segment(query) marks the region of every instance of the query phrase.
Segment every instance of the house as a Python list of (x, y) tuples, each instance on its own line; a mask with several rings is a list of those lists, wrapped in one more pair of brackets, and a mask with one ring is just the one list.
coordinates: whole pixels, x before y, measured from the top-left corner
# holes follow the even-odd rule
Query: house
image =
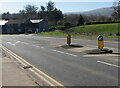
[(43, 19), (38, 19), (40, 20), (29, 20), (33, 23), (33, 27), (35, 31), (36, 32), (43, 32), (48, 30), (48, 22), (47, 21)]
[[(3, 21), (4, 26), (4, 30), (3, 33), (17, 34), (24, 33), (28, 33), (41, 32), (49, 30), (48, 29), (48, 22), (46, 20), (42, 19), (37, 20), (23, 19), (14, 19), (16, 20), (11, 20), (5, 21), (5, 24)], [(1, 23), (2, 25), (2, 22)]]
[(33, 32), (32, 28), (32, 24), (30, 20), (28, 19), (18, 19), (16, 20), (8, 20), (8, 22), (6, 24), (6, 28), (8, 31), (8, 33), (22, 33)]
[(9, 21), (4, 20), (0, 20), (0, 34), (8, 32), (6, 31), (8, 30), (4, 30), (6, 29), (6, 25), (5, 24)]

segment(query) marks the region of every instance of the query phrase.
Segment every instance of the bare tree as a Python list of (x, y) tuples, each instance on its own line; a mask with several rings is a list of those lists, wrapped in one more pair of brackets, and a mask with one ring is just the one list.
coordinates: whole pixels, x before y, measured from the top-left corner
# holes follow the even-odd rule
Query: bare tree
[(120, 19), (120, 0), (115, 0), (113, 4), (114, 12), (112, 15), (115, 16), (115, 14), (118, 18), (119, 21)]
[(24, 9), (19, 11), (19, 13), (22, 18), (27, 18), (25, 19), (30, 18), (37, 18), (37, 13), (38, 7), (37, 7), (34, 5), (26, 5)]

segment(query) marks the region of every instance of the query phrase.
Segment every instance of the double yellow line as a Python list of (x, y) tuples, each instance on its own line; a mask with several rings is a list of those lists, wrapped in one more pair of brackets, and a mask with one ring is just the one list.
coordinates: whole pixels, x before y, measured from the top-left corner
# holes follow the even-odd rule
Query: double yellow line
[(56, 87), (59, 86), (63, 88), (65, 88), (63, 84), (62, 86), (62, 84), (58, 82), (54, 79), (49, 76), (34, 66), (26, 61), (26, 60), (19, 56), (14, 53), (5, 47), (1, 45), (0, 47), (1, 47), (3, 51), (4, 51), (8, 54), (14, 58), (24, 66), (31, 66), (33, 67), (28, 69), (32, 72), (45, 82), (50, 86), (51, 86), (55, 87), (56, 85)]

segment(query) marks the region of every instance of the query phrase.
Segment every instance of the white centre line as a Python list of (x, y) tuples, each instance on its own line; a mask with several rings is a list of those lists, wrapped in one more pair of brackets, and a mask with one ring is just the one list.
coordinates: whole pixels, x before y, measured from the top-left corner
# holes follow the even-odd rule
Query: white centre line
[(40, 46), (34, 45), (31, 46), (39, 47)]
[(39, 48), (43, 48), (45, 47), (41, 47)]
[(42, 48), (43, 48), (45, 47), (34, 45), (31, 46)]
[(78, 56), (70, 53), (68, 53), (56, 50), (53, 50), (53, 51), (64, 54), (76, 57)]
[(112, 64), (106, 62), (100, 61), (96, 61), (99, 63), (100, 63), (111, 66), (119, 68), (120, 66)]

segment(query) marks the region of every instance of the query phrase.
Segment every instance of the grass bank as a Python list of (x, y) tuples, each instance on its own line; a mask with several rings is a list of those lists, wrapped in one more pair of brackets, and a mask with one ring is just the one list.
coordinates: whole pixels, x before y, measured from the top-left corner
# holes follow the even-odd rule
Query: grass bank
[[(54, 31), (50, 32), (43, 32), (37, 33), (43, 35), (48, 35), (61, 36), (67, 36), (67, 34), (62, 32), (57, 31)], [(76, 37), (98, 37), (98, 35), (76, 35), (72, 34), (71, 36)], [(104, 36), (102, 37), (109, 38), (120, 38), (120, 36)]]
[(120, 23), (112, 23), (110, 24), (99, 24), (91, 25), (79, 26), (68, 29), (68, 31), (75, 32), (89, 33), (117, 33), (118, 31), (118, 25), (120, 25)]

